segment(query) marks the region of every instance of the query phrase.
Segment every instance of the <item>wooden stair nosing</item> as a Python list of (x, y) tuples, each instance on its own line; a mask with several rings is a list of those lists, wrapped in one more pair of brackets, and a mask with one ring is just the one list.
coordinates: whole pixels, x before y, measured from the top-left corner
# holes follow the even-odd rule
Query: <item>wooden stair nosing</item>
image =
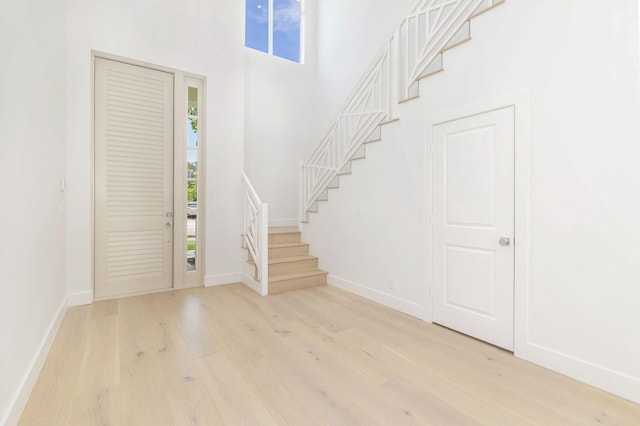
[(400, 120), (400, 118), (395, 118), (385, 121), (381, 122), (380, 125), (381, 126), (390, 124), (401, 121)]
[[(425, 79), (432, 76), (440, 73), (444, 71), (444, 68), (441, 68), (441, 69), (430, 72), (426, 74), (420, 76), (417, 80), (418, 81)], [(410, 98), (403, 102), (407, 102), (414, 99), (419, 98), (419, 95), (412, 98)]]
[(289, 291), (293, 291), (311, 287), (326, 285), (328, 272), (317, 269), (315, 270), (289, 274), (275, 275), (269, 278), (269, 295), (273, 295)]
[(318, 269), (318, 258), (309, 258), (283, 263), (270, 263), (273, 261), (270, 260), (268, 275), (269, 275), (269, 279), (274, 276), (304, 272), (316, 270)]
[(471, 15), (468, 19), (469, 21), (476, 18), (477, 17), (505, 3), (505, 0), (499, 0), (499, 1), (492, 5), (482, 10)]
[(269, 259), (268, 262), (269, 265), (294, 262), (311, 260), (315, 260), (319, 259), (315, 256), (307, 255), (303, 255), (305, 256), (294, 256), (283, 258), (279, 258)]
[(270, 277), (269, 280), (270, 283), (277, 282), (294, 279), (320, 275), (328, 275), (329, 272), (318, 269), (315, 270), (307, 271), (276, 275)]
[(276, 243), (270, 244), (268, 245), (268, 249), (272, 249), (285, 248), (294, 247), (309, 246), (309, 244), (308, 243), (300, 242), (291, 242), (287, 243)]
[(471, 40), (471, 22), (468, 18), (462, 25), (459, 30), (455, 33), (444, 47), (439, 51), (442, 53), (468, 41)]
[(271, 259), (305, 255), (309, 255), (309, 244), (300, 242), (298, 243), (290, 243), (270, 244), (268, 247), (268, 257)]
[(283, 226), (279, 227), (273, 226), (268, 227), (268, 232), (270, 235), (274, 234), (283, 234), (299, 232), (299, 231), (296, 226)]
[(414, 95), (416, 96), (412, 96), (406, 99), (401, 100), (397, 103), (401, 104), (406, 103), (415, 99), (421, 98), (420, 97), (420, 95)]
[[(444, 48), (440, 51), (440, 53), (444, 53), (461, 45), (472, 40), (472, 36), (470, 36), (457, 42)], [(440, 70), (429, 74), (424, 76), (432, 75), (443, 70), (443, 69)], [(425, 77), (420, 77), (423, 78)]]

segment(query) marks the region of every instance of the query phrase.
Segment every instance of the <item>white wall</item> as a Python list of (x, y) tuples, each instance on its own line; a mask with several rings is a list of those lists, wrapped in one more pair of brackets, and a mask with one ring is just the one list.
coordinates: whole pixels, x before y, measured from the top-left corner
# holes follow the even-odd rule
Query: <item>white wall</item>
[(67, 260), (68, 291), (72, 294), (89, 294), (92, 290), (91, 254), (91, 178), (92, 174), (91, 103), (91, 49), (202, 75), (207, 78), (207, 138), (206, 149), (207, 171), (207, 234), (206, 281), (219, 283), (237, 280), (241, 259), (239, 236), (242, 224), (241, 207), (241, 174), (243, 169), (244, 109), (244, 3), (233, 0), (166, 2), (155, 0), (69, 0), (68, 73), (68, 111), (67, 129), (69, 137), (67, 152), (69, 214), (67, 218), (68, 255)]
[(319, 129), (316, 115), (318, 98), (316, 28), (317, 16), (316, 0), (305, 0), (305, 56), (303, 65), (246, 48), (245, 147), (245, 170), (263, 201), (269, 203), (269, 218), (272, 225), (293, 225), (297, 223), (298, 213), (298, 163), (319, 139)]
[[(472, 22), (472, 41), (445, 54), (445, 71), (421, 82), (421, 99), (400, 106), (401, 122), (384, 127), (382, 143), (368, 147), (368, 158), (355, 166), (353, 176), (341, 179), (341, 188), (330, 193), (330, 201), (320, 205), (320, 213), (312, 216), (303, 236), (320, 258), (320, 267), (329, 271), (333, 282), (410, 313), (426, 315), (424, 279), (431, 272), (422, 270), (422, 236), (425, 214), (421, 209), (423, 177), (426, 170), (422, 160), (428, 117), (523, 89), (530, 91), (530, 255), (529, 288), (520, 298), (528, 312), (516, 314), (526, 322), (519, 325), (515, 354), (640, 403), (640, 341), (637, 334), (640, 321), (640, 243), (640, 229), (636, 223), (640, 213), (640, 170), (638, 166), (640, 131), (638, 16), (637, 1), (569, 0), (562, 2), (543, 0), (536, 2), (510, 1)], [(390, 278), (396, 278), (392, 289)]]
[[(321, 0), (318, 6), (318, 82), (320, 93), (318, 100), (318, 120), (323, 123), (322, 135), (328, 130), (330, 121), (335, 119), (344, 101), (367, 70), (369, 66), (382, 50), (383, 44), (389, 40), (395, 30), (418, 1), (412, 0), (379, 1), (371, 0)], [(308, 151), (309, 155), (319, 140)]]
[(64, 176), (66, 107), (65, 103), (66, 33), (65, 0), (39, 0), (26, 2), (0, 2), (0, 113), (0, 236), (0, 354), (0, 424), (16, 421), (15, 417), (6, 419), (14, 405), (13, 414), (19, 413), (25, 397), (18, 392), (24, 384), (28, 387), (29, 371), (38, 369), (37, 361), (41, 346), (45, 344), (48, 330), (62, 311), (66, 295), (64, 263), (65, 234), (63, 217), (64, 195), (60, 190), (59, 179)]

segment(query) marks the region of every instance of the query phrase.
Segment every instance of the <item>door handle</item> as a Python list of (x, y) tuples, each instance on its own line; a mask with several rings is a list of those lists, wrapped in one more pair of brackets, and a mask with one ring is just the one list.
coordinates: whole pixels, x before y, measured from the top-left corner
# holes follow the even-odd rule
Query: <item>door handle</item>
[(502, 246), (509, 246), (511, 242), (510, 238), (506, 237), (503, 237), (499, 239), (499, 244)]
[(167, 228), (171, 228), (172, 224), (172, 222), (166, 222), (165, 227)]

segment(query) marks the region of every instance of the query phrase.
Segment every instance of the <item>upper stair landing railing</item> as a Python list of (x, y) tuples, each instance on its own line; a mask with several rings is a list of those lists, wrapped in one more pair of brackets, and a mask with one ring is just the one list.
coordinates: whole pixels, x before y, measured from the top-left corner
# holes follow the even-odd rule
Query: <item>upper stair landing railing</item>
[(395, 42), (392, 40), (377, 59), (372, 67), (348, 100), (336, 121), (331, 126), (328, 133), (307, 161), (301, 164), (301, 183), (302, 209), (303, 217), (321, 193), (358, 150), (380, 123), (394, 119), (394, 113), (397, 106), (396, 82), (397, 76), (396, 63), (393, 59), (396, 49)]
[(242, 238), (242, 247), (248, 250), (249, 255), (254, 263), (256, 271), (254, 278), (258, 283), (261, 295), (268, 295), (268, 204), (262, 202), (255, 189), (248, 178), (243, 172), (243, 179), (245, 188), (244, 205), (244, 224)]
[(442, 51), (468, 39), (470, 19), (506, 0), (421, 0), (403, 21), (372, 66), (347, 100), (337, 119), (331, 126), (327, 134), (306, 162), (300, 164), (300, 216), (302, 221), (306, 221), (309, 211), (313, 211), (319, 198), (348, 164), (352, 158), (361, 158), (361, 148), (381, 124), (398, 119), (397, 104), (418, 96), (419, 80), (442, 69)]
[(474, 16), (505, 1), (503, 0), (420, 0), (410, 15), (405, 18), (396, 34), (399, 39), (399, 101), (404, 101), (418, 96), (419, 85), (418, 81), (434, 72), (442, 69), (442, 51), (468, 37), (468, 22)]

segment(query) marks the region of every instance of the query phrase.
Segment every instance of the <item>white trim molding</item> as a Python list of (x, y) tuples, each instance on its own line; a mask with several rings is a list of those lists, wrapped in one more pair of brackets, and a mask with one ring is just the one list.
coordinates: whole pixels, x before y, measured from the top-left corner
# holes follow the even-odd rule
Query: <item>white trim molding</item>
[(408, 300), (373, 289), (352, 281), (332, 275), (327, 275), (327, 284), (336, 287), (381, 304), (406, 314), (424, 320), (424, 306)]
[(250, 275), (246, 273), (242, 273), (244, 274), (241, 274), (241, 282), (246, 286), (254, 291), (259, 294), (263, 294), (262, 293), (263, 288), (261, 284), (257, 281)]
[(242, 282), (242, 274), (239, 272), (235, 272), (233, 273), (220, 274), (214, 275), (210, 275), (206, 276), (204, 282), (205, 282), (204, 287), (211, 287), (235, 283)]
[(584, 360), (575, 357), (535, 343), (528, 341), (521, 345), (516, 356), (520, 358), (557, 372), (632, 401), (640, 404), (640, 383), (639, 379), (594, 363)]
[(46, 331), (27, 369), (25, 374), (8, 406), (8, 409), (3, 418), (0, 418), (0, 424), (7, 426), (17, 425), (45, 362), (50, 349), (66, 314), (68, 305), (69, 298), (66, 297), (61, 304), (55, 314), (52, 321)]
[(86, 292), (81, 292), (68, 294), (67, 299), (67, 306), (70, 307), (86, 305), (92, 304), (93, 300), (93, 293), (90, 291), (84, 291)]

